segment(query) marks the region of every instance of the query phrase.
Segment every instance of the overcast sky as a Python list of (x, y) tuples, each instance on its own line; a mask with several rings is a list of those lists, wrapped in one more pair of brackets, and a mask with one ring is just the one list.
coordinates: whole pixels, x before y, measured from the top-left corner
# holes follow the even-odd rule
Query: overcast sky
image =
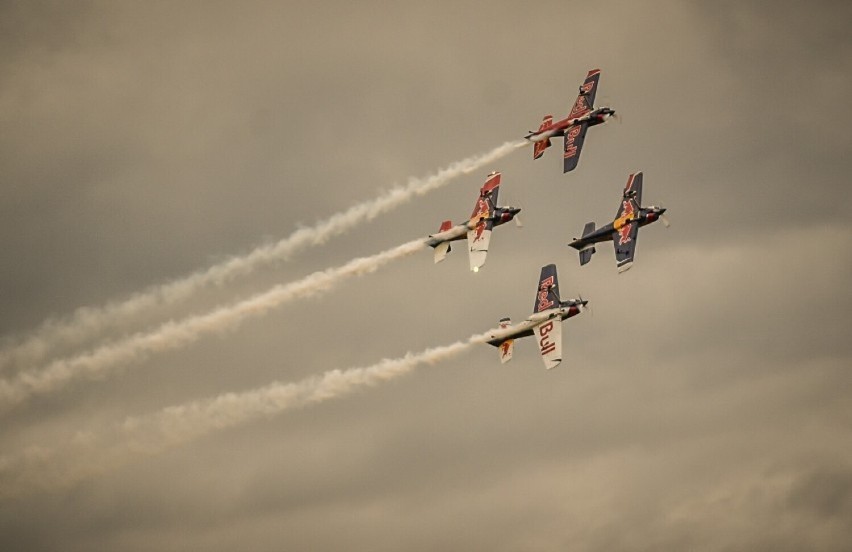
[[(488, 171), (502, 171), (501, 203), (521, 206), (524, 229), (509, 225), (495, 230), (486, 266), (470, 274), (462, 245), (436, 266), (428, 249), (390, 262), (371, 275), (343, 279), (318, 296), (295, 300), (183, 345), (118, 363), (99, 379), (81, 378), (0, 411), (0, 550), (577, 550), (848, 550), (852, 537), (852, 295), (849, 286), (852, 263), (852, 34), (852, 4), (843, 1), (799, 2), (604, 1), (456, 2), (2, 2), (0, 14), (0, 346), (7, 353), (47, 326), (67, 323), (79, 307), (101, 307), (252, 251), (391, 189), (522, 136), (548, 114), (564, 118), (588, 69), (602, 69), (597, 104), (611, 104), (623, 118), (589, 130), (578, 169), (563, 176), (559, 142), (536, 162), (529, 148), (519, 150), (332, 239), (168, 306), (117, 319), (80, 342), (53, 341), (51, 349), (0, 364), (3, 381), (176, 322), (437, 231), (442, 220), (467, 218)], [(378, 362), (449, 343), (530, 314), (540, 266), (556, 263), (564, 299), (581, 293), (594, 309), (564, 323), (565, 361), (546, 372), (532, 340), (519, 340), (511, 364), (500, 365), (495, 349), (479, 344), (441, 362), (343, 396), (231, 424), (144, 450), (128, 441), (126, 430), (170, 407)], [(665, 205), (673, 226), (651, 225), (641, 230), (633, 269), (619, 276), (609, 243), (582, 269), (569, 243), (589, 220), (603, 225), (614, 217), (628, 173), (644, 170), (644, 203)]]

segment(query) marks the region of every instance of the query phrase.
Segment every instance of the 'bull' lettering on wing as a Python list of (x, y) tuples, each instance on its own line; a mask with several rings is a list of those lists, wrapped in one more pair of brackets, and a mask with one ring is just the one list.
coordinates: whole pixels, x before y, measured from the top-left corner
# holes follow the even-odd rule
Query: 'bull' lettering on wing
[(539, 327), (539, 334), (541, 338), (539, 342), (542, 357), (556, 349), (556, 344), (549, 338), (549, 334), (552, 330), (554, 326), (553, 322), (549, 321)]

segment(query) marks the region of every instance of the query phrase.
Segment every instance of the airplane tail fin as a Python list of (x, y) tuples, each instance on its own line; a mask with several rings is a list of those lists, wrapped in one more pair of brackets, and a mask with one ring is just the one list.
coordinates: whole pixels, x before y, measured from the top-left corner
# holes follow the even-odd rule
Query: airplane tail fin
[[(592, 256), (596, 251), (594, 244), (590, 243), (579, 250), (580, 266), (587, 264), (590, 261)], [(582, 236), (585, 237), (591, 234), (595, 231), (595, 224), (593, 221), (587, 223), (584, 227)]]
[(580, 264), (581, 266), (586, 264), (590, 261), (592, 256), (596, 251), (594, 245), (590, 245), (590, 246), (584, 249), (579, 252), (580, 260)]

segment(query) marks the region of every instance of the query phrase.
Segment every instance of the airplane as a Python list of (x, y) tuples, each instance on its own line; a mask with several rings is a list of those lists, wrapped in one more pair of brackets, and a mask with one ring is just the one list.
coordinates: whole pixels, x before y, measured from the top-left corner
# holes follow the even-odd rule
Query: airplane
[(451, 250), (450, 242), (467, 238), (468, 245), (470, 269), (476, 273), (485, 262), (493, 227), (498, 226), (514, 219), (517, 226), (521, 226), (520, 220), (514, 217), (520, 212), (520, 208), (508, 207), (497, 207), (496, 203), (498, 195), (501, 177), (500, 172), (493, 172), (488, 175), (486, 182), (480, 190), (479, 196), (469, 220), (454, 226), (450, 220), (446, 220), (441, 224), (439, 232), (429, 236), (426, 244), (434, 248), (434, 260), (436, 264), (445, 259), (447, 254)]
[(512, 326), (509, 317), (500, 320), (499, 327), (489, 332), (487, 343), (498, 347), (501, 363), (505, 363), (512, 359), (515, 339), (532, 335), (536, 336), (541, 356), (547, 370), (554, 368), (562, 361), (561, 321), (579, 314), (589, 301), (580, 298), (566, 301), (560, 301), (558, 287), (557, 270), (553, 263), (542, 267), (532, 315), (519, 324)]
[(583, 85), (579, 87), (579, 94), (567, 118), (561, 120), (554, 123), (552, 115), (546, 115), (537, 131), (530, 131), (525, 138), (534, 144), (534, 159), (540, 158), (551, 144), (551, 137), (564, 136), (564, 151), (563, 174), (573, 170), (577, 165), (588, 127), (597, 125), (605, 122), (607, 118), (615, 115), (615, 111), (608, 107), (594, 108), (594, 102), (601, 69), (594, 69), (589, 71)]
[(596, 230), (594, 222), (590, 222), (585, 225), (582, 238), (577, 238), (568, 245), (579, 251), (581, 265), (588, 263), (595, 252), (594, 244), (612, 240), (615, 248), (616, 260), (619, 273), (626, 271), (632, 266), (639, 228), (660, 219), (667, 228), (670, 222), (664, 215), (666, 208), (653, 206), (647, 207), (641, 207), (643, 176), (642, 171), (630, 175), (623, 193), (623, 197), (614, 221)]

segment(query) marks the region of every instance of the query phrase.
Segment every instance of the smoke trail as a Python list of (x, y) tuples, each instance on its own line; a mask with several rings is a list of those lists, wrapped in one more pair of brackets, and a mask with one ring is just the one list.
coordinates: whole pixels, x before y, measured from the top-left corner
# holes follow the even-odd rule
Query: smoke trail
[(488, 340), (485, 333), (448, 345), (431, 348), (394, 359), (385, 359), (371, 366), (331, 371), (293, 383), (274, 382), (263, 387), (240, 393), (226, 393), (215, 397), (166, 408), (149, 416), (128, 418), (108, 435), (79, 434), (65, 451), (32, 448), (16, 459), (0, 457), (0, 496), (12, 496), (34, 487), (44, 489), (66, 486), (84, 478), (113, 469), (139, 455), (153, 455), (184, 444), (216, 431), (237, 426), (265, 417), (270, 417), (291, 409), (304, 407), (346, 395), (365, 387), (374, 386), (409, 373), (420, 364), (435, 364), (466, 352), (473, 345)]
[(276, 261), (284, 260), (304, 248), (321, 244), (363, 222), (369, 221), (410, 201), (416, 196), (422, 196), (445, 185), (455, 177), (472, 172), (502, 157), (529, 142), (523, 141), (505, 142), (488, 152), (458, 161), (425, 178), (411, 178), (406, 186), (396, 186), (378, 197), (355, 205), (309, 227), (301, 228), (277, 243), (260, 246), (244, 256), (235, 257), (183, 278), (138, 293), (122, 301), (108, 303), (101, 307), (82, 307), (65, 319), (49, 319), (21, 343), (0, 351), (0, 367), (10, 363), (31, 363), (43, 358), (53, 348), (60, 344), (74, 344), (93, 337), (120, 320), (131, 317), (155, 307), (173, 304), (188, 297), (198, 290), (209, 285), (221, 285), (239, 276), (249, 274), (257, 268)]
[(329, 371), (318, 377), (311, 377), (295, 383), (286, 383), (275, 382), (264, 387), (241, 393), (226, 393), (216, 397), (167, 408), (154, 415), (143, 418), (128, 418), (121, 427), (131, 439), (131, 448), (140, 452), (151, 454), (182, 444), (212, 432), (246, 423), (259, 418), (272, 416), (286, 410), (306, 406), (345, 395), (367, 386), (374, 386), (408, 373), (420, 364), (434, 364), (456, 356), (468, 350), (473, 344), (484, 342), (488, 337), (482, 334), (444, 346), (430, 348), (418, 353), (409, 353), (396, 359), (385, 359), (371, 366)]
[(9, 380), (0, 380), (0, 408), (13, 406), (26, 400), (33, 395), (46, 393), (57, 390), (70, 381), (81, 377), (96, 378), (105, 376), (111, 367), (121, 363), (143, 360), (152, 353), (174, 349), (193, 342), (203, 335), (235, 328), (247, 318), (262, 315), (284, 303), (297, 298), (310, 296), (329, 289), (346, 278), (370, 273), (391, 261), (411, 254), (425, 247), (424, 239), (417, 239), (371, 256), (354, 259), (344, 265), (313, 273), (300, 280), (286, 284), (280, 284), (266, 291), (234, 304), (218, 308), (206, 314), (196, 315), (177, 322), (169, 321), (150, 333), (138, 333), (123, 340), (104, 345), (91, 352), (68, 359), (59, 359), (40, 371), (23, 372)]

